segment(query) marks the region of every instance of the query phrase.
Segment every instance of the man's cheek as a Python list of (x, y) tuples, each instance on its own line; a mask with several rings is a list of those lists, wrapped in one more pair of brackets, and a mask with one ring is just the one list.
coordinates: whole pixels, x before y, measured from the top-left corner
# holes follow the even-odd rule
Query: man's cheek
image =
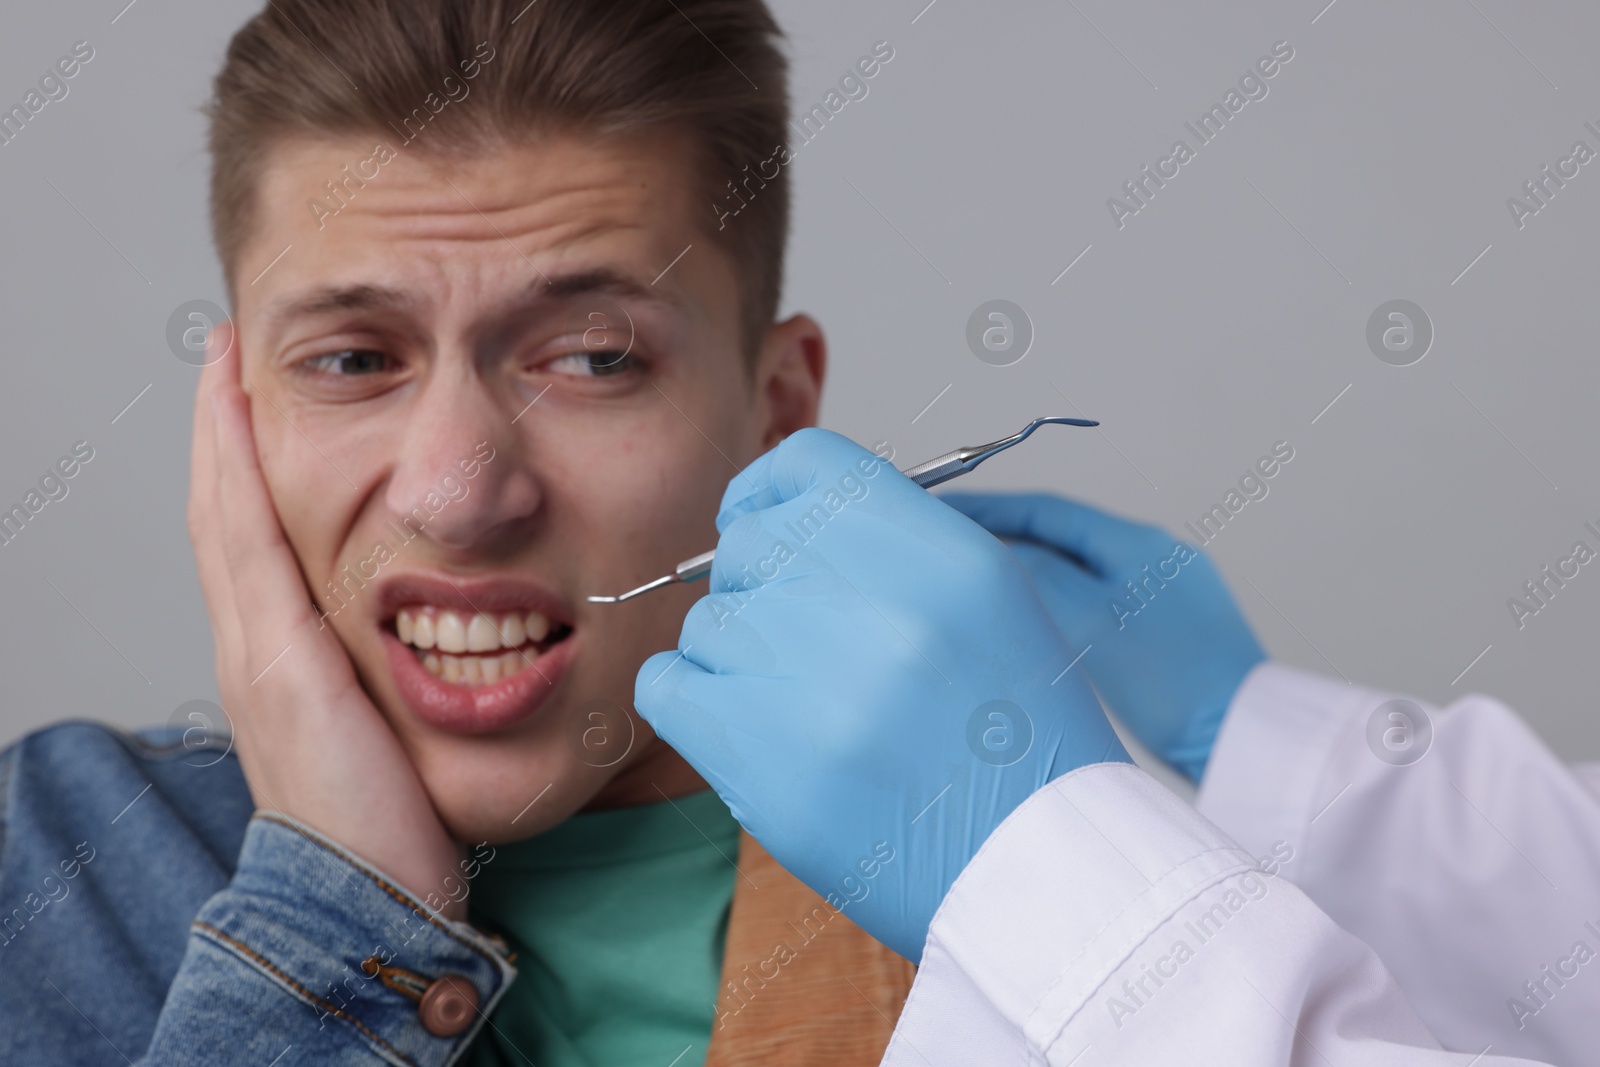
[(270, 406), (254, 398), (252, 404), (252, 422), (258, 462), (271, 500), (281, 523), (293, 541), (292, 527), (297, 526), (296, 520), (304, 509), (302, 504), (304, 477), (296, 471), (292, 453), (293, 444), (284, 439), (285, 427), (282, 420)]
[[(252, 398), (252, 419), (259, 466), (282, 532), (313, 591), (319, 590), (337, 568), (337, 530), (346, 525), (341, 506), (354, 493), (350, 486), (306, 438), (300, 435), (259, 393)], [(355, 556), (345, 562), (356, 563)]]

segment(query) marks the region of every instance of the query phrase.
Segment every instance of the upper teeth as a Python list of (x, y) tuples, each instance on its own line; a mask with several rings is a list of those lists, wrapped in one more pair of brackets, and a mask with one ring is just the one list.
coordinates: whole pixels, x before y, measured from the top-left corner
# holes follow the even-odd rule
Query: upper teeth
[(399, 610), (396, 621), (396, 628), (400, 641), (421, 649), (434, 649), (448, 653), (485, 652), (517, 648), (528, 641), (541, 642), (551, 630), (550, 619), (537, 612), (513, 612), (493, 616), (483, 613), (463, 613), (424, 606)]

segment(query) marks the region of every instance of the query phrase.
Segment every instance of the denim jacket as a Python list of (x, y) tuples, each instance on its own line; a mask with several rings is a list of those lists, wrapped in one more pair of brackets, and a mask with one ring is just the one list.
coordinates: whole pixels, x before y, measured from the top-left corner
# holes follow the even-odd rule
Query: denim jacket
[(289, 818), (256, 810), (242, 772), (226, 742), (173, 728), (129, 734), (87, 722), (69, 722), (34, 733), (0, 754), (0, 1065), (252, 1065), (444, 1065), (454, 1062), (473, 1040), (515, 974), (504, 942), (443, 916), (331, 841)]

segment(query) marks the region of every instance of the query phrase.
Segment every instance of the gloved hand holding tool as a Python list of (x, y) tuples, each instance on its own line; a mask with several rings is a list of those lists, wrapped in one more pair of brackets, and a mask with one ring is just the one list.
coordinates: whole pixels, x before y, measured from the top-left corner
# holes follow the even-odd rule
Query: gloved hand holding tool
[(790, 437), (735, 478), (723, 500), (710, 591), (686, 617), (678, 650), (648, 659), (637, 677), (635, 703), (641, 715), (709, 781), (738, 819), (778, 861), (893, 950), (917, 962), (934, 913), (954, 881), (997, 824), (1042, 784), (1087, 764), (1128, 758), (1079, 671), (1064, 672), (1078, 654), (1054, 625), (1017, 558), (1005, 545), (879, 458), (837, 434), (809, 428)]

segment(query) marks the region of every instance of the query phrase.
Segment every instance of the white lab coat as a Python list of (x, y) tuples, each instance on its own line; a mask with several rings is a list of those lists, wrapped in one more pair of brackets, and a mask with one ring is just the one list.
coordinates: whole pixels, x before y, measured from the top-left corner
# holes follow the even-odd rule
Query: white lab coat
[(889, 1067), (1050, 1064), (1055, 1065), (1419, 1065), (1600, 1064), (1600, 773), (1562, 765), (1509, 709), (1487, 697), (1468, 696), (1443, 711), (1424, 705), (1434, 735), (1424, 756), (1405, 766), (1383, 761), (1368, 744), (1368, 719), (1393, 696), (1269, 664), (1252, 671), (1230, 708), (1194, 809), (1134, 767), (1104, 763), (1070, 773), (1035, 793), (994, 832), (958, 879), (932, 924), (921, 967), (883, 1063)]

